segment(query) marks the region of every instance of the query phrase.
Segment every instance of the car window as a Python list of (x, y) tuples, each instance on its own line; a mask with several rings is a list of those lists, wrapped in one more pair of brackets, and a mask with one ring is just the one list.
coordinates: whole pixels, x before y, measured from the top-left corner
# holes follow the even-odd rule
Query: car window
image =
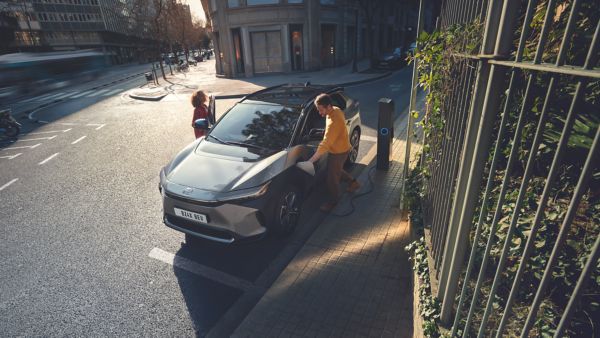
[[(210, 134), (220, 140), (226, 142), (242, 142), (274, 150), (286, 148), (289, 144), (294, 130), (299, 118), (299, 110), (295, 108), (287, 107), (280, 105), (267, 103), (256, 101), (244, 101), (236, 105), (226, 114), (222, 117), (217, 125), (211, 130)], [(211, 138), (207, 139), (212, 142), (219, 142)]]
[(325, 117), (323, 117), (319, 114), (317, 109), (313, 107), (312, 107), (309, 112), (306, 120), (305, 127), (303, 133), (303, 135), (308, 135), (311, 129), (317, 128), (324, 129), (326, 124), (325, 119)]
[(330, 95), (332, 99), (333, 103), (333, 105), (338, 107), (342, 110), (345, 110), (346, 108), (346, 101), (344, 97), (338, 93), (335, 93)]

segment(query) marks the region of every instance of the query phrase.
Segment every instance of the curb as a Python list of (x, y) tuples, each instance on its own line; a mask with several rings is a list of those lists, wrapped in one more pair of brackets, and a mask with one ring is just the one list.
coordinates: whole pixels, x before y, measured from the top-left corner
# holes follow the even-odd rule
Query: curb
[[(393, 74), (393, 72), (389, 71), (375, 77), (356, 81), (352, 81), (343, 83), (333, 84), (331, 86), (345, 87), (350, 86), (376, 81), (389, 76)], [(245, 94), (239, 94), (223, 95), (219, 95), (215, 96), (215, 99), (229, 99), (242, 98), (252, 93), (247, 93)], [(280, 84), (284, 84), (286, 83), (282, 83)]]
[(159, 101), (163, 98), (169, 94), (170, 93), (165, 93), (165, 94), (158, 96), (154, 97), (146, 96), (141, 96), (130, 94), (128, 96), (133, 99), (149, 101)]

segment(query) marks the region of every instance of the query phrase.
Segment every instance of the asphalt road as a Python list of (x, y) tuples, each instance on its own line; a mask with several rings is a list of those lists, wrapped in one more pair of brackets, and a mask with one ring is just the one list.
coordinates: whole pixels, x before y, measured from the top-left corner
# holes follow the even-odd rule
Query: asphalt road
[[(0, 229), (2, 262), (0, 268), (0, 330), (3, 336), (188, 336), (224, 333), (232, 329), (275, 278), (325, 216), (316, 210), (324, 197), (318, 191), (308, 198), (297, 231), (288, 238), (268, 237), (259, 241), (227, 246), (202, 241), (187, 246), (182, 234), (162, 225), (161, 198), (157, 188), (159, 170), (181, 149), (194, 139), (191, 123), (191, 112), (187, 95), (172, 95), (158, 103), (129, 99), (125, 92), (143, 83), (142, 78), (133, 79), (106, 87), (102, 95), (72, 94), (65, 100), (38, 111), (35, 115), (48, 123), (25, 122), (24, 130), (18, 141), (0, 148)], [(359, 161), (374, 143), (377, 120), (377, 100), (382, 96), (396, 100), (396, 112), (408, 104), (409, 70), (404, 69), (385, 79), (347, 89), (348, 95), (360, 99), (365, 139), (361, 143)], [(217, 103), (218, 116), (236, 101), (222, 100)]]

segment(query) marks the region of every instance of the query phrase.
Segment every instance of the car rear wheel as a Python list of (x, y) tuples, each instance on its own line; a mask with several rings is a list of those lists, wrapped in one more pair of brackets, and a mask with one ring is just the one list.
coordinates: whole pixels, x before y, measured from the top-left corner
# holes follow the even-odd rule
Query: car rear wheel
[(274, 232), (279, 235), (287, 235), (292, 233), (295, 229), (299, 220), (302, 202), (301, 199), (301, 194), (298, 188), (294, 186), (290, 186), (285, 188), (281, 195), (278, 198), (273, 217)]
[(348, 156), (347, 163), (348, 164), (350, 165), (356, 163), (356, 162), (358, 155), (360, 140), (360, 130), (357, 128), (355, 128), (352, 133), (350, 139), (351, 149)]

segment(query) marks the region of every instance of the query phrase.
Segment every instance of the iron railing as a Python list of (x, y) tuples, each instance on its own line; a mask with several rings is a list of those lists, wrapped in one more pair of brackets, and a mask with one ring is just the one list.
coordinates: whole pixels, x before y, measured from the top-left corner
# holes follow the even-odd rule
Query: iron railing
[[(546, 320), (551, 323), (549, 330), (555, 337), (562, 336), (571, 323), (590, 277), (598, 274), (599, 242), (598, 223), (582, 227), (580, 222), (595, 222), (581, 217), (584, 196), (588, 208), (593, 183), (597, 189), (600, 167), (600, 97), (600, 71), (597, 67), (600, 51), (600, 10), (593, 0), (530, 0), (526, 3), (508, 0), (444, 0), (439, 19), (440, 30), (477, 21), (485, 23), (481, 39), (481, 48), (478, 55), (455, 55), (451, 68), (450, 91), (442, 106), (445, 125), (439, 137), (425, 140), (431, 147), (430, 175), (423, 203), (423, 221), (430, 230), (429, 247), (439, 285), (437, 295), (442, 304), (441, 321), (451, 327), (452, 336), (501, 336), (519, 331), (522, 337), (540, 333), (541, 327), (532, 332), (542, 304), (548, 296), (555, 269), (565, 264), (565, 244), (573, 232), (573, 227), (582, 228), (588, 244), (587, 249), (579, 253), (583, 263), (577, 266), (577, 281), (569, 289), (561, 290), (567, 301), (554, 307), (555, 317)], [(588, 128), (589, 140), (574, 153), (571, 136), (581, 132), (581, 118), (592, 116)], [(542, 265), (530, 297), (524, 297), (524, 276), (533, 274), (533, 263)], [(557, 205), (559, 198), (565, 206), (561, 214), (553, 215), (548, 209)], [(540, 236), (549, 236), (543, 245), (547, 252), (539, 250)], [(555, 125), (555, 139), (549, 136), (548, 125)], [(552, 236), (546, 228), (556, 223), (557, 229)], [(540, 165), (542, 156), (549, 161), (548, 166)], [(518, 302), (520, 318), (514, 314)]]

